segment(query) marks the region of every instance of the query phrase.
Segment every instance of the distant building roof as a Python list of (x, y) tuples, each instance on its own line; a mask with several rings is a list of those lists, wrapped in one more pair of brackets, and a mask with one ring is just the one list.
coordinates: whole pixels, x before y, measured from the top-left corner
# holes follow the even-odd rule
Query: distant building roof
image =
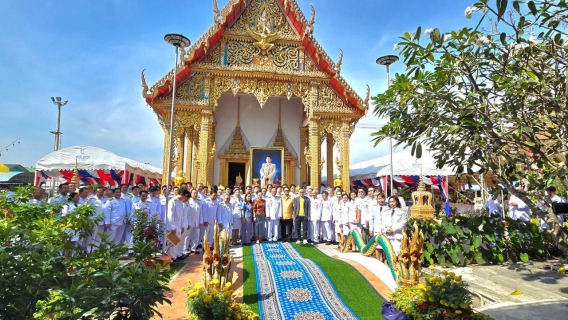
[(35, 168), (31, 168), (34, 170), (31, 170), (19, 164), (5, 164), (10, 170), (10, 172), (4, 173), (0, 173), (0, 183), (5, 182), (9, 182), (24, 183), (33, 184), (35, 173)]

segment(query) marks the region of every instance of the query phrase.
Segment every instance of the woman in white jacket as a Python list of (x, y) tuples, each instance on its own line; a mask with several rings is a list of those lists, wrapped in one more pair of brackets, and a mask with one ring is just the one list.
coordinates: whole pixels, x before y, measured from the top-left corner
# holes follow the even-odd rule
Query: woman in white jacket
[(382, 209), (381, 220), (381, 233), (385, 235), (390, 242), (396, 255), (400, 252), (402, 236), (402, 232), (408, 221), (408, 215), (406, 210), (401, 209), (401, 205), (400, 201), (397, 197), (391, 196), (388, 200), (388, 206), (389, 206), (387, 210)]

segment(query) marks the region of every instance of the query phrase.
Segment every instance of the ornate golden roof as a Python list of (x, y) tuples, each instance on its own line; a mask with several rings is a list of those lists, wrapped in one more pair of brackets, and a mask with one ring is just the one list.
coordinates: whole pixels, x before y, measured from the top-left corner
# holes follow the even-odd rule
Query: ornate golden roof
[[(201, 68), (195, 64), (201, 62), (212, 50), (216, 49), (227, 39), (251, 39), (251, 25), (259, 30), (252, 30), (256, 37), (263, 33), (257, 28), (263, 23), (267, 23), (263, 30), (266, 39), (258, 38), (255, 46), (265, 52), (272, 52), (275, 59), (291, 53), (282, 51), (282, 45), (289, 45), (302, 47), (302, 51), (314, 64), (314, 70), (306, 69), (306, 74), (311, 73), (315, 76), (320, 72), (327, 78), (328, 84), (347, 105), (357, 108), (360, 114), (365, 114), (369, 104), (369, 90), (364, 101), (339, 74), (341, 69), (342, 53), (337, 63), (332, 60), (313, 36), (315, 17), (315, 10), (312, 5), (311, 19), (307, 20), (295, 0), (230, 0), (220, 12), (214, 1), (214, 24), (186, 51), (182, 50), (182, 63), (178, 70), (177, 79), (179, 84), (192, 74), (192, 70)], [(171, 91), (172, 70), (149, 89), (143, 78), (143, 94), (149, 104), (155, 99)], [(264, 11), (271, 16), (265, 20)], [(278, 32), (279, 37), (271, 37)], [(240, 67), (246, 69), (246, 65)]]

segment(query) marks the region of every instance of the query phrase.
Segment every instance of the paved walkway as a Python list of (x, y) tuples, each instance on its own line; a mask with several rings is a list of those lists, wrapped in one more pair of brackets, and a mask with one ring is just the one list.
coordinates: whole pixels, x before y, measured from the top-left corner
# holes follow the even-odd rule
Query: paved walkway
[(253, 245), (253, 256), (257, 277), (257, 285), (259, 289), (259, 306), (261, 319), (270, 320), (301, 319), (357, 319), (351, 310), (347, 307), (323, 270), (315, 263), (308, 259), (304, 259), (290, 243), (265, 243)]
[[(505, 264), (501, 266), (474, 266), (462, 268), (446, 269), (462, 276), (463, 280), (468, 283), (470, 289), (473, 293), (478, 306), (475, 310), (491, 316), (496, 320), (516, 320), (551, 319), (568, 319), (568, 274), (561, 274), (557, 271), (562, 264), (558, 261), (549, 261), (547, 262), (531, 262), (524, 264)], [(341, 253), (335, 247), (318, 244), (317, 248), (328, 256), (340, 259), (354, 266), (380, 294), (387, 298), (396, 286), (387, 266), (381, 263), (373, 257), (365, 257), (359, 253)], [(424, 267), (423, 272), (427, 274), (433, 273), (430, 269)], [(435, 271), (439, 273), (445, 269), (438, 267)], [(568, 265), (564, 266), (568, 269)]]
[[(203, 254), (192, 255), (182, 262), (186, 264), (171, 281), (168, 286), (171, 291), (167, 294), (167, 298), (173, 303), (170, 305), (166, 304), (158, 306), (158, 310), (162, 315), (164, 320), (185, 320), (189, 319), (189, 313), (186, 306), (187, 292), (180, 292), (182, 287), (188, 287), (188, 280), (193, 284), (202, 281), (202, 264)], [(230, 248), (230, 253), (233, 257), (232, 271), (233, 275), (232, 277), (235, 301), (242, 302), (242, 251), (242, 247), (238, 246)], [(161, 318), (155, 317), (156, 320)]]
[[(557, 271), (561, 264), (557, 261), (550, 261), (546, 262), (534, 262), (514, 264), (505, 264), (501, 266), (474, 266), (461, 268), (445, 269), (462, 276), (463, 280), (468, 283), (470, 290), (477, 296), (480, 305), (475, 309), (498, 320), (506, 320), (513, 319), (517, 320), (546, 318), (547, 319), (568, 319), (568, 275), (561, 274)], [(423, 269), (423, 273), (431, 273), (430, 269)], [(442, 268), (438, 267), (435, 272), (441, 272)]]

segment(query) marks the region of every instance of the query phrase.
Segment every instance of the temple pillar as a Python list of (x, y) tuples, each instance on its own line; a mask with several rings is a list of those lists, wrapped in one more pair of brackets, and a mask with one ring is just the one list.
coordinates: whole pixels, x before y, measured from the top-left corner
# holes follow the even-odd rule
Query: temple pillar
[[(300, 163), (300, 185), (301, 185), (308, 182), (308, 164), (307, 164), (305, 156), (300, 155), (299, 157)], [(300, 150), (303, 152), (306, 148), (306, 144), (308, 136), (308, 126), (304, 127), (300, 127)]]
[(309, 119), (309, 142), (310, 162), (309, 164), (311, 169), (310, 176), (309, 185), (315, 188), (318, 188), (320, 181), (320, 163), (321, 159), (320, 154), (321, 141), (320, 138), (319, 117), (311, 116)]
[(329, 186), (333, 186), (333, 179), (334, 181), (333, 174), (333, 146), (334, 148), (333, 134), (328, 132), (326, 135), (326, 139), (327, 145), (326, 144), (327, 153), (326, 157), (327, 175), (327, 185)]
[(167, 183), (168, 171), (167, 173), (168, 163), (170, 159), (169, 156), (169, 130), (163, 127), (164, 131), (164, 141), (163, 162), (163, 166), (162, 185), (164, 185)]
[(185, 143), (186, 147), (185, 158), (185, 165), (184, 174), (185, 182), (191, 181), (192, 172), (193, 154), (193, 127), (190, 127), (185, 129)]
[(342, 189), (347, 192), (351, 191), (350, 190), (350, 170), (349, 163), (350, 165), (349, 152), (349, 142), (352, 131), (350, 126), (351, 122), (351, 118), (343, 118), (341, 125), (341, 141), (340, 145), (341, 167), (341, 171)]
[(184, 147), (185, 139), (184, 134), (182, 134), (176, 138), (176, 147), (177, 151), (176, 155), (176, 175), (174, 176), (178, 177), (183, 170), (184, 158), (185, 153), (184, 152)]
[(205, 185), (209, 186), (209, 190), (210, 190), (214, 183), (214, 163), (216, 152), (217, 154), (215, 142), (216, 123), (211, 123), (211, 126), (209, 136), (209, 144), (208, 142), (209, 147), (208, 159), (207, 178), (206, 177), (207, 184)]
[[(290, 167), (287, 172), (289, 184), (296, 183), (295, 180), (295, 176), (296, 160), (290, 160)], [(300, 184), (301, 186), (301, 181)]]
[(199, 168), (199, 132), (200, 132), (199, 128), (200, 128), (198, 124), (197, 124), (193, 126), (192, 131), (192, 140), (193, 144), (192, 159), (192, 164), (191, 181), (194, 187), (195, 186), (197, 185), (198, 174)]
[(201, 123), (199, 137), (199, 170), (197, 179), (197, 183), (201, 182), (205, 185), (208, 185), (209, 181), (207, 181), (208, 176), (209, 166), (212, 165), (209, 161), (209, 154), (210, 152), (209, 147), (210, 137), (212, 126), (212, 114), (210, 110), (203, 110), (201, 113)]

